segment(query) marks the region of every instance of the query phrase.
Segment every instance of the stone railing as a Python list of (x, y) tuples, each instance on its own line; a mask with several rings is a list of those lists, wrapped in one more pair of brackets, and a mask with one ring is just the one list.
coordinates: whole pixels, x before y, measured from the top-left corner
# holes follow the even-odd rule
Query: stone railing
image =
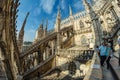
[(89, 27), (85, 28), (80, 29), (82, 30), (77, 30), (76, 33), (77, 34), (87, 33), (92, 32), (92, 29)]
[(72, 50), (66, 49), (62, 49), (58, 51), (58, 55), (61, 56), (70, 58), (74, 58), (79, 56), (80, 55), (92, 55), (93, 54), (93, 50)]
[(79, 50), (70, 50), (66, 49), (62, 49), (58, 51), (58, 55), (62, 56), (73, 57), (79, 56), (83, 51)]
[(91, 65), (86, 76), (85, 76), (84, 80), (102, 80), (102, 76), (103, 78), (102, 73), (102, 69), (100, 65), (100, 61), (99, 57), (97, 53), (94, 53), (92, 60)]

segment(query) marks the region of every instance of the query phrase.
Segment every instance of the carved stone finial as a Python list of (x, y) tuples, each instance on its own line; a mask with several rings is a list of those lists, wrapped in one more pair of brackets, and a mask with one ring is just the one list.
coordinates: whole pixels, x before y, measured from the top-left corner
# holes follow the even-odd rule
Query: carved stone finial
[(72, 16), (72, 9), (70, 5), (69, 4), (69, 8), (70, 16)]

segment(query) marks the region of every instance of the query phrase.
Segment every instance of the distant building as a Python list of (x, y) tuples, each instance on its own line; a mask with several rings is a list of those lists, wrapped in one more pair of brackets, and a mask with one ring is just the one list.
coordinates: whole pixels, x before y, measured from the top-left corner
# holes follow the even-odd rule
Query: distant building
[(32, 45), (33, 42), (27, 41), (26, 40), (23, 44), (22, 51), (23, 51), (28, 48), (28, 47)]

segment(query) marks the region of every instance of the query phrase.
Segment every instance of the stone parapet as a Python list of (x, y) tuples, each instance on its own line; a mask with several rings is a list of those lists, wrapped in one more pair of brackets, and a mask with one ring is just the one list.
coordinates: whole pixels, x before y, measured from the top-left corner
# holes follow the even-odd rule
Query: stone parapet
[(85, 76), (84, 80), (102, 80), (103, 75), (102, 74), (102, 69), (100, 65), (100, 60), (98, 54), (94, 53), (94, 54), (91, 65), (86, 76)]
[(119, 59), (116, 57), (112, 57), (110, 63), (111, 70), (116, 80), (120, 80), (120, 71), (119, 62), (118, 64)]

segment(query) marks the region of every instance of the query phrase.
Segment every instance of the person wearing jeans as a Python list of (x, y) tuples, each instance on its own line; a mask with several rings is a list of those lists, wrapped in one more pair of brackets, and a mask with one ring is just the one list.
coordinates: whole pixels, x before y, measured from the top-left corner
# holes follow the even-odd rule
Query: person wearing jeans
[(105, 60), (107, 64), (107, 69), (109, 69), (110, 65), (110, 60), (113, 55), (113, 52), (111, 48), (111, 44), (109, 43), (107, 44), (106, 55), (106, 60)]
[(101, 66), (104, 66), (104, 62), (106, 59), (106, 45), (104, 41), (101, 46), (99, 46), (100, 59)]

